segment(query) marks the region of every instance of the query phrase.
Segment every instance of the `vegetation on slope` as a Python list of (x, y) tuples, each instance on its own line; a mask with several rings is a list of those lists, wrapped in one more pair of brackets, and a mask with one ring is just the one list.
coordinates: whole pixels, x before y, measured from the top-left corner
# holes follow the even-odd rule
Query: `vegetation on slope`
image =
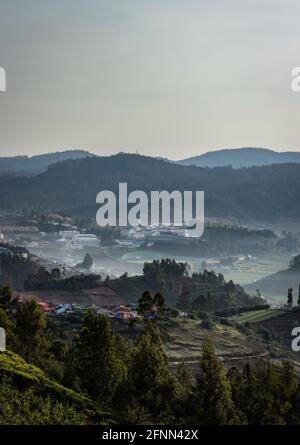
[(156, 293), (162, 291), (168, 304), (173, 307), (177, 304), (181, 294), (184, 290), (188, 295), (188, 303), (185, 308), (187, 310), (203, 310), (211, 312), (224, 310), (232, 307), (249, 306), (264, 304), (266, 302), (258, 297), (253, 297), (246, 293), (242, 287), (230, 281), (226, 282), (222, 274), (216, 274), (215, 272), (205, 270), (202, 272), (190, 274), (188, 263), (181, 263), (167, 258), (167, 259), (144, 263), (143, 276), (129, 277), (125, 276), (118, 279), (109, 281), (109, 285), (128, 302), (137, 301), (140, 295), (147, 289), (152, 293)]
[(10, 351), (2, 351), (0, 354), (0, 403), (1, 407), (0, 416), (0, 424), (10, 423), (19, 424), (79, 424), (86, 423), (89, 416), (97, 418), (99, 422), (103, 422), (112, 416), (109, 412), (99, 408), (92, 400), (85, 396), (77, 393), (71, 389), (66, 388), (58, 383), (48, 378), (42, 370), (28, 363), (18, 355)]
[[(256, 333), (249, 328), (204, 312), (186, 320), (182, 324), (165, 310), (163, 294), (156, 295), (153, 302), (146, 292), (140, 300), (139, 311), (142, 317), (138, 321), (118, 322), (127, 328), (128, 335), (121, 336), (108, 317), (91, 311), (77, 321), (77, 325), (70, 331), (61, 317), (55, 327), (46, 318), (38, 304), (33, 300), (21, 303), (12, 299), (12, 292), (7, 285), (0, 291), (0, 323), (6, 330), (9, 349), (15, 351), (0, 353), (0, 383), (1, 423), (46, 424), (111, 423), (112, 419), (123, 424), (175, 424), (179, 425), (234, 424), (300, 424), (300, 391), (292, 364), (285, 362), (274, 363), (264, 359), (268, 354), (260, 350), (260, 332)], [(218, 357), (207, 337), (211, 338), (219, 355), (222, 350), (228, 363), (238, 354), (247, 358), (255, 349), (258, 358), (242, 369), (235, 367), (228, 368)], [(158, 267), (161, 271), (183, 274), (186, 269), (184, 265), (171, 262), (164, 262), (146, 267), (151, 274)], [(189, 362), (190, 356), (179, 356), (171, 345), (186, 348), (192, 346), (193, 362), (192, 367), (176, 361), (183, 358)], [(149, 320), (147, 315), (152, 304), (158, 305), (160, 310), (156, 318)], [(270, 337), (263, 339), (263, 345), (271, 350)], [(211, 275), (206, 275), (207, 279), (217, 279)], [(102, 409), (103, 404), (109, 411)]]

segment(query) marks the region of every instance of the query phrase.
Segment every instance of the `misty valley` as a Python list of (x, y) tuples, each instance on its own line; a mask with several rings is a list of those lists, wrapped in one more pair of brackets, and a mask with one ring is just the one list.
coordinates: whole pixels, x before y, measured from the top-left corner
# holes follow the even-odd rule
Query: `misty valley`
[(299, 115), (300, 68), (299, 64), (300, 0), (229, 0), (148, 1), (144, 0), (51, 0), (0, 1), (0, 443), (18, 441), (80, 442), (117, 441), (135, 444), (147, 440), (204, 440), (203, 432), (213, 441), (236, 440), (241, 444), (246, 437), (270, 442), (272, 431), (286, 441), (289, 431), (300, 425), (300, 176)]
[[(0, 423), (12, 423), (8, 397), (12, 397), (20, 413), (20, 423), (53, 423), (55, 417), (60, 424), (169, 423), (184, 424), (297, 423), (300, 365), (294, 332), (300, 321), (300, 237), (298, 207), (284, 216), (279, 215), (272, 186), (278, 179), (272, 166), (237, 170), (237, 176), (246, 175), (245, 190), (236, 187), (227, 167), (205, 168), (172, 164), (167, 160), (125, 154), (104, 158), (74, 152), (66, 152), (67, 159), (58, 161), (56, 154), (52, 165), (50, 155), (32, 170), (1, 175), (0, 210), (0, 325), (5, 331), (6, 350), (0, 351), (0, 376), (3, 386), (0, 395), (4, 408), (0, 413)], [(156, 175), (155, 189), (173, 191), (171, 176), (190, 172), (181, 185), (205, 190), (205, 222), (203, 236), (195, 236), (185, 224), (153, 222), (146, 225), (138, 220), (133, 224), (98, 225), (96, 217), (97, 203), (91, 203), (91, 191), (107, 190), (113, 177), (127, 181), (129, 190), (134, 190), (134, 183), (149, 191), (154, 184), (145, 174), (149, 171)], [(220, 387), (227, 394), (217, 418), (214, 403), (210, 406), (207, 397), (220, 397), (215, 391)], [(265, 387), (271, 382), (268, 395), (273, 401), (268, 412), (264, 407), (264, 398), (256, 400), (257, 387)], [(74, 171), (88, 171), (88, 175), (74, 195)], [(241, 394), (248, 389), (250, 375), (255, 383), (253, 398), (246, 403)], [(265, 184), (267, 197), (257, 194), (257, 177)], [(289, 381), (293, 392), (287, 393), (281, 381)], [(219, 204), (222, 195), (228, 206), (223, 213)], [(224, 185), (221, 190), (215, 181), (222, 174)], [(286, 412), (279, 408), (288, 401), (291, 406)], [(290, 163), (275, 168), (291, 171)], [(99, 171), (92, 168), (96, 165), (104, 172), (99, 183)], [(251, 212), (254, 203), (265, 210)], [(215, 382), (205, 387), (210, 378), (210, 368)], [(256, 403), (258, 407), (254, 412), (247, 403)], [(299, 175), (289, 177), (297, 185)], [(43, 392), (36, 383), (36, 378), (43, 384)], [(57, 184), (60, 191), (55, 200), (54, 195)], [(246, 190), (252, 197), (245, 201)], [(128, 213), (122, 207), (120, 217)], [(120, 190), (113, 188), (116, 198)], [(166, 390), (169, 397), (162, 397)]]

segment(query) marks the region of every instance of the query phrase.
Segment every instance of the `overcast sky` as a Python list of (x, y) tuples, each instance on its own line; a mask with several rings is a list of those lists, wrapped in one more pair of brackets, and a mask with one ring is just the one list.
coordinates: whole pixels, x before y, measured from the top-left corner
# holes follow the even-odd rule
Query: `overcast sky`
[(7, 93), (0, 93), (0, 155), (31, 154), (75, 148), (86, 149), (101, 155), (127, 151), (178, 159), (219, 148), (247, 146), (269, 147), (277, 150), (300, 149), (300, 94), (291, 91), (291, 69), (300, 65), (300, 0), (25, 0), (0, 0), (0, 65), (7, 70)]

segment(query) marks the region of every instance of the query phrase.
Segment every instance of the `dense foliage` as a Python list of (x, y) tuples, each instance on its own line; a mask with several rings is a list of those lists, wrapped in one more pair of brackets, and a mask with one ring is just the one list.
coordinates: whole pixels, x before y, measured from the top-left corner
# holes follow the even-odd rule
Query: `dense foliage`
[[(179, 425), (234, 424), (300, 424), (300, 390), (292, 364), (286, 361), (273, 363), (262, 359), (246, 365), (243, 369), (233, 368), (226, 370), (209, 341), (204, 341), (202, 355), (195, 370), (182, 363), (171, 368), (162, 342), (168, 335), (164, 326), (168, 316), (164, 312), (164, 297), (160, 294), (152, 295), (146, 291), (139, 301), (139, 311), (145, 314), (154, 305), (160, 308), (157, 319), (150, 320), (146, 317), (138, 322), (139, 326), (131, 338), (125, 337), (115, 331), (109, 318), (90, 311), (81, 319), (77, 321), (77, 328), (65, 330), (63, 321), (55, 328), (51, 319), (47, 320), (39, 305), (33, 300), (21, 303), (13, 299), (11, 289), (7, 286), (0, 291), (0, 325), (6, 328), (9, 352), (0, 352), (0, 424), (73, 424), (109, 422), (112, 417), (121, 423), (138, 424), (175, 424)], [(201, 325), (203, 329), (214, 329), (212, 320), (208, 316)], [(14, 409), (17, 415), (13, 419)]]
[(145, 277), (150, 279), (155, 280), (160, 276), (163, 275), (177, 277), (187, 276), (189, 272), (189, 266), (187, 263), (177, 262), (173, 259), (174, 260), (170, 259), (166, 258), (168, 259), (156, 260), (149, 262), (144, 262), (143, 272)]
[(51, 290), (51, 289), (72, 291), (84, 289), (89, 289), (93, 288), (97, 286), (101, 280), (101, 276), (94, 274), (83, 274), (75, 275), (66, 278), (62, 276), (60, 269), (56, 268), (49, 272), (44, 268), (40, 267), (37, 273), (28, 275), (24, 283), (25, 289), (29, 291), (36, 290)]

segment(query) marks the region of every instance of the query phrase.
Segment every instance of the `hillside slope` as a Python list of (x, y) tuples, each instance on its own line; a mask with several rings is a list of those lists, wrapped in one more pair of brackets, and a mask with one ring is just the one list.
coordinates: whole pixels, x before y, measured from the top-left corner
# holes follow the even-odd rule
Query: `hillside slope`
[(157, 282), (146, 277), (142, 276), (134, 276), (136, 277), (121, 278), (109, 281), (109, 286), (121, 297), (127, 302), (137, 302), (143, 292), (147, 290), (154, 294), (157, 292), (162, 292), (166, 299), (168, 305), (175, 307), (178, 296), (184, 289), (188, 292), (190, 301), (195, 310), (218, 311), (224, 310), (226, 306), (231, 304), (228, 300), (229, 294), (233, 305), (238, 307), (255, 305), (266, 303), (262, 300), (261, 302), (247, 294), (241, 286), (218, 281), (212, 282), (205, 282), (200, 279), (188, 277), (162, 277)]
[(269, 219), (273, 221), (277, 218), (300, 218), (300, 164), (284, 164), (235, 170), (230, 167), (225, 167), (212, 169), (181, 166), (152, 158), (138, 155), (120, 154), (115, 156), (87, 158), (61, 162), (49, 167), (47, 172), (30, 178), (18, 178), (0, 181), (0, 209), (24, 208), (44, 210), (64, 210), (75, 215), (95, 217), (97, 210), (96, 197), (99, 191), (104, 190), (118, 191), (118, 182), (128, 182), (128, 191), (141, 190), (148, 192), (155, 190), (194, 190), (205, 190), (205, 216), (216, 216), (259, 221)]
[[(49, 379), (41, 369), (29, 364), (16, 354), (9, 351), (0, 352), (0, 387), (6, 389), (3, 393), (0, 389), (0, 403), (1, 407), (0, 418), (0, 424), (8, 422), (11, 417), (10, 406), (12, 410), (15, 404), (17, 410), (14, 414), (12, 419), (14, 423), (21, 424), (27, 423), (32, 419), (38, 423), (54, 423), (58, 420), (55, 416), (59, 415), (61, 420), (67, 423), (78, 419), (79, 421), (86, 420), (90, 416), (96, 417), (98, 422), (111, 421), (112, 413), (98, 406), (88, 398)], [(46, 412), (38, 413), (33, 413), (39, 405), (43, 412), (43, 403), (47, 409), (47, 419), (44, 417)], [(56, 411), (51, 414), (51, 407)], [(63, 411), (65, 410), (68, 415), (64, 416)]]
[(293, 288), (295, 292), (294, 293), (294, 299), (297, 300), (298, 296), (298, 289), (300, 282), (300, 276), (299, 272), (290, 270), (282, 270), (254, 282), (248, 285), (244, 286), (247, 292), (252, 293), (259, 289), (262, 294), (266, 297), (281, 297), (281, 303), (286, 303), (287, 295), (288, 288)]
[(297, 303), (299, 297), (300, 299), (300, 255), (298, 254), (292, 258), (289, 265), (287, 269), (278, 271), (244, 287), (249, 291), (247, 292), (253, 292), (258, 289), (262, 292), (264, 296), (271, 297), (281, 297), (281, 303), (286, 303), (287, 297), (287, 292), (290, 287), (294, 290), (294, 302)]
[[(291, 312), (287, 312), (279, 313), (278, 315), (266, 320), (258, 321), (253, 323), (252, 326), (255, 330), (263, 327), (269, 330), (275, 337), (275, 338), (288, 348), (288, 352), (292, 353), (291, 344), (294, 337), (291, 335), (293, 328), (300, 325), (300, 310), (295, 310)], [(294, 353), (298, 362), (299, 359), (299, 353)]]

